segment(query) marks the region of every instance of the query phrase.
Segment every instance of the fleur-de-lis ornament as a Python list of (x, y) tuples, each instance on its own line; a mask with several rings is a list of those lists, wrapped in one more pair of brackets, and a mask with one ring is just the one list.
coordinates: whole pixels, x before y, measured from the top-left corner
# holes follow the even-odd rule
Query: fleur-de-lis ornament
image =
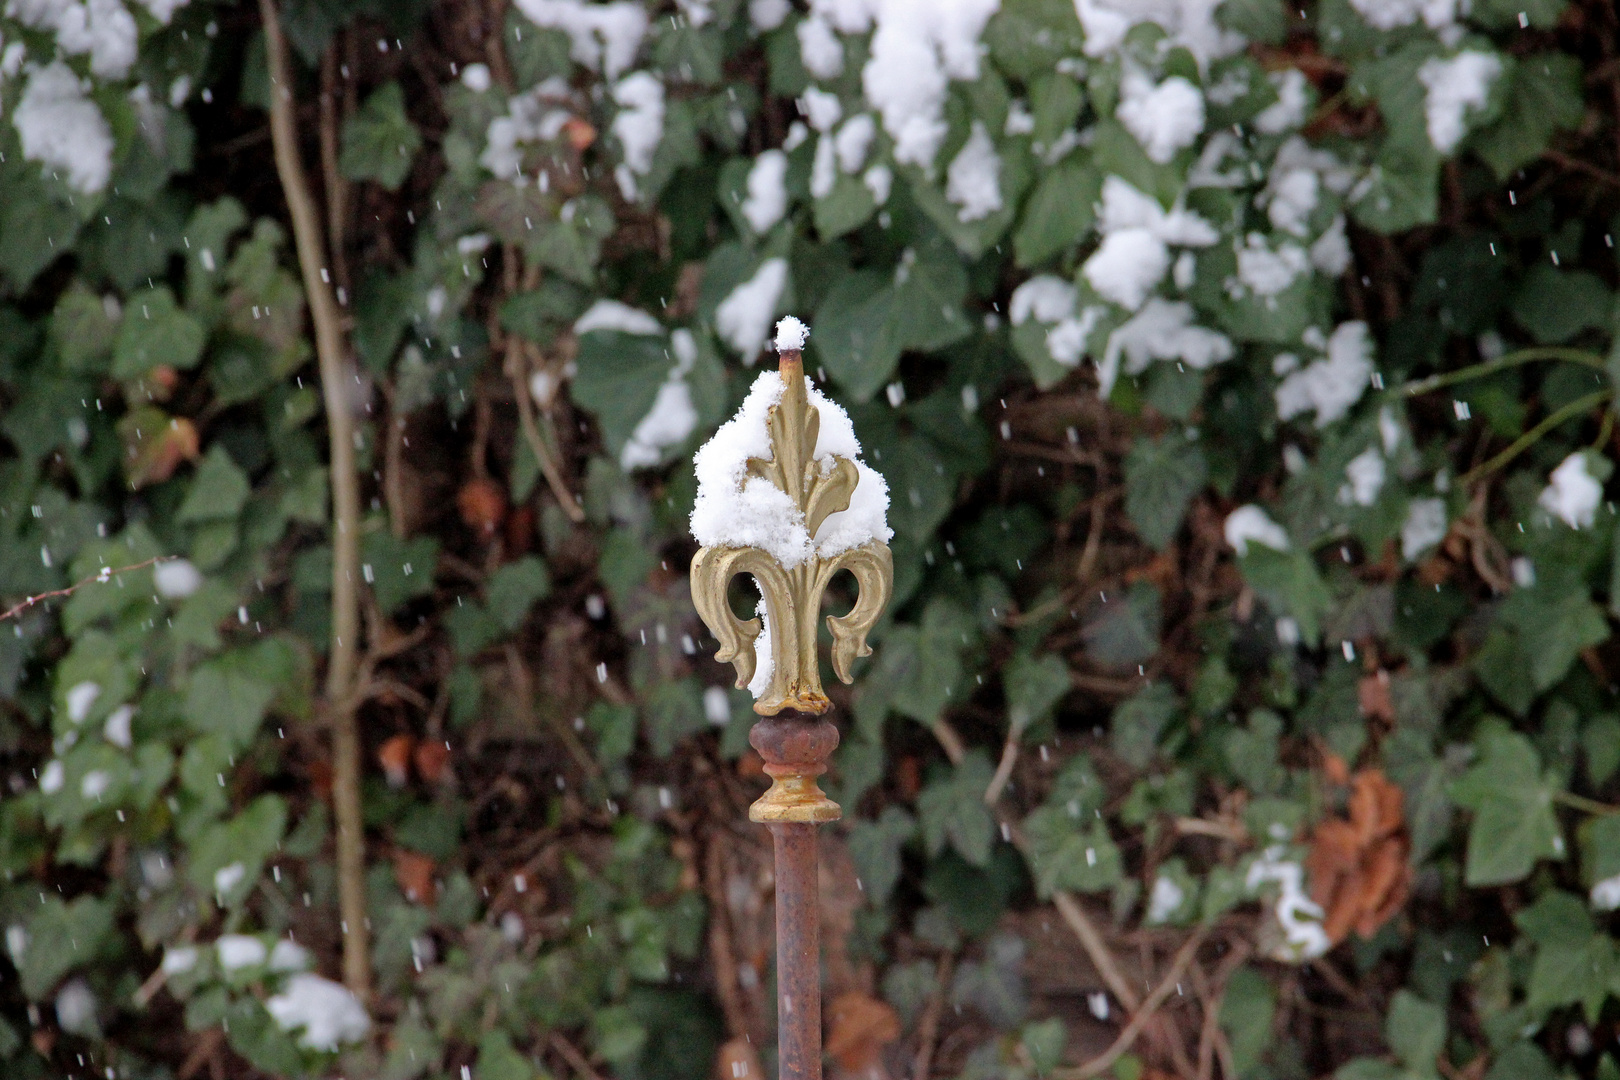
[[(854, 658), (871, 653), (865, 639), (892, 593), (892, 560), (884, 518), (887, 496), (883, 478), (836, 448), (859, 452), (847, 419), (835, 405), (825, 404), (836, 425), (826, 423), (805, 378), (801, 351), (806, 330), (795, 318), (778, 324), (779, 386), (761, 376), (739, 416), (698, 455), (700, 487), (693, 529), (705, 545), (692, 560), (691, 581), (696, 610), (721, 644), (716, 657), (735, 666), (738, 685), (753, 689), (760, 719), (749, 734), (773, 786), (749, 808), (750, 820), (770, 826), (774, 845), (780, 1079), (821, 1080), (821, 1053), (817, 825), (840, 818), (840, 808), (816, 783), (838, 741), (837, 729), (823, 716), (832, 706), (822, 688), (817, 645), (821, 601), (832, 576), (848, 569), (860, 587), (857, 601), (847, 615), (828, 617), (834, 671), (848, 684)], [(764, 618), (738, 619), (727, 600), (728, 586), (739, 573), (753, 576), (762, 597)], [(761, 418), (758, 405), (772, 401)], [(833, 449), (816, 454), (822, 441)]]
[[(759, 477), (787, 496), (782, 512), (797, 515), (812, 543), (801, 560), (787, 566), (775, 555), (759, 546), (709, 546), (701, 549), (692, 562), (691, 579), (696, 610), (721, 644), (716, 658), (734, 665), (739, 688), (755, 681), (759, 658), (758, 639), (768, 623), (769, 675), (753, 709), (766, 718), (790, 711), (819, 717), (832, 707), (820, 680), (817, 633), (822, 599), (830, 580), (841, 570), (849, 570), (860, 587), (857, 602), (845, 616), (828, 616), (833, 670), (844, 683), (851, 683), (853, 659), (871, 654), (865, 636), (878, 619), (892, 591), (892, 556), (887, 544), (878, 538), (823, 556), (813, 541), (830, 515), (847, 510), (861, 477), (856, 462), (847, 457), (815, 454), (822, 423), (819, 409), (809, 399), (796, 321), (778, 341), (781, 398), (766, 414), (770, 456), (748, 458), (744, 482)], [(799, 762), (770, 763), (771, 754), (760, 747), (775, 784), (749, 811), (756, 822), (789, 821), (824, 822), (838, 819), (839, 807), (821, 793), (814, 777), (824, 770), (824, 760), (802, 762), (814, 771), (793, 768)], [(751, 574), (764, 600), (766, 624), (758, 618), (738, 619), (727, 602), (728, 585), (737, 574)]]

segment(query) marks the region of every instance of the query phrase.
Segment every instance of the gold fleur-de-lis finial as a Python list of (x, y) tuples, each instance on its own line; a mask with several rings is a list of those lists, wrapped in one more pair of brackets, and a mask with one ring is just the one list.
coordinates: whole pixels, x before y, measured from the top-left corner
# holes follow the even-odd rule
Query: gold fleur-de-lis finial
[[(821, 601), (828, 583), (839, 570), (849, 570), (859, 586), (858, 600), (846, 616), (828, 616), (834, 672), (848, 684), (854, 659), (872, 652), (865, 639), (892, 594), (892, 556), (886, 543), (876, 538), (823, 557), (814, 540), (828, 516), (847, 509), (861, 477), (856, 462), (844, 456), (815, 457), (822, 417), (808, 395), (801, 350), (802, 330), (796, 320), (778, 340), (781, 397), (765, 417), (771, 456), (748, 458), (744, 483), (757, 476), (787, 496), (801, 522), (811, 543), (808, 553), (790, 566), (760, 546), (706, 545), (695, 556), (691, 570), (693, 598), (699, 615), (721, 644), (717, 658), (736, 667), (738, 687), (752, 684), (761, 658), (770, 670), (753, 709), (764, 718), (790, 711), (818, 717), (832, 707), (821, 684), (817, 643)], [(776, 785), (749, 811), (755, 821), (823, 821), (837, 819), (840, 809), (821, 793), (814, 780), (825, 768), (824, 758), (837, 743), (835, 728), (830, 740), (783, 737), (793, 745), (760, 747)], [(738, 619), (727, 600), (728, 585), (737, 574), (753, 575), (763, 598), (766, 618)], [(768, 653), (756, 648), (760, 634), (768, 629)]]

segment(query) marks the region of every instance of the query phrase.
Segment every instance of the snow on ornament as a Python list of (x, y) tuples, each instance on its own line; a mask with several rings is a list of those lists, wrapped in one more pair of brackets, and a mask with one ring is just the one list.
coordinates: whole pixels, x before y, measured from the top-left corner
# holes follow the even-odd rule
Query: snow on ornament
[[(810, 331), (800, 320), (788, 316), (776, 325), (780, 371), (761, 373), (738, 412), (694, 456), (699, 487), (691, 519), (692, 532), (702, 546), (690, 571), (697, 610), (722, 644), (717, 657), (736, 666), (738, 684), (755, 692), (755, 712), (768, 717), (787, 709), (820, 715), (830, 706), (820, 684), (816, 643), (820, 604), (826, 585), (838, 571), (848, 569), (861, 589), (855, 607), (846, 616), (829, 618), (835, 672), (847, 683), (854, 658), (871, 653), (865, 640), (892, 588), (892, 559), (886, 542), (894, 535), (886, 520), (890, 492), (884, 478), (860, 460), (861, 449), (847, 413), (816, 390), (804, 373), (801, 351)], [(750, 573), (762, 595), (760, 617), (740, 621), (730, 610), (725, 593), (732, 577)]]

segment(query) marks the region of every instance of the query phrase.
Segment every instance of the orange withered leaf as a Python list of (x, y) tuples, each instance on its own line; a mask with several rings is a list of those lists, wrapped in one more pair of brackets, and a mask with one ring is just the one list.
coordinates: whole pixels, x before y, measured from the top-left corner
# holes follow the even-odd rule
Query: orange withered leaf
[(379, 748), (377, 756), (390, 787), (398, 788), (404, 786), (408, 779), (408, 774), (415, 742), (414, 737), (407, 734), (400, 734), (387, 739)]
[(825, 1049), (846, 1070), (852, 1072), (866, 1068), (876, 1061), (884, 1046), (898, 1038), (901, 1033), (900, 1019), (891, 1006), (860, 991), (848, 991), (836, 997), (829, 1008), (829, 1029)]
[(409, 901), (429, 906), (436, 901), (436, 885), (433, 877), (436, 865), (433, 859), (419, 853), (401, 849), (395, 852), (393, 861), (396, 881), (401, 891)]
[(1403, 792), (1377, 769), (1365, 769), (1353, 775), (1347, 818), (1329, 817), (1318, 824), (1311, 837), (1310, 850), (1305, 861), (1313, 899), (1324, 908), (1323, 930), (1332, 942), (1339, 942), (1353, 929), (1364, 938), (1370, 937), (1403, 906), (1410, 887), (1409, 842), (1405, 829)]

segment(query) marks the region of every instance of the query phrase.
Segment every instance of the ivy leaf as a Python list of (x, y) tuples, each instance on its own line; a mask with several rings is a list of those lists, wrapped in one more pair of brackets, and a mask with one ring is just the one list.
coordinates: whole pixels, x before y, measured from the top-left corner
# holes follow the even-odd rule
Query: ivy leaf
[(1034, 723), (1044, 719), (1071, 689), (1072, 681), (1068, 665), (1058, 656), (1048, 653), (1037, 658), (1027, 653), (1019, 653), (1008, 665), (1003, 675), (1006, 694), (1011, 737), (1015, 737)]
[(421, 135), (406, 113), (403, 91), (396, 81), (390, 81), (372, 93), (357, 112), (346, 120), (343, 129), (339, 168), (352, 181), (374, 180), (390, 191), (396, 190), (409, 173), (414, 156), (422, 144)]
[(1138, 438), (1124, 461), (1126, 484), (1126, 511), (1141, 538), (1155, 549), (1162, 550), (1174, 539), (1191, 500), (1207, 483), (1208, 468), (1201, 444), (1180, 432), (1171, 432), (1158, 439)]
[(284, 801), (277, 795), (261, 795), (230, 821), (213, 824), (192, 843), (188, 873), (197, 891), (215, 898), (224, 908), (233, 908), (241, 904), (255, 887), (265, 864), (286, 833), (287, 809)]
[(933, 724), (953, 696), (964, 675), (960, 658), (973, 625), (966, 614), (948, 600), (936, 598), (928, 604), (920, 624), (897, 624), (886, 633), (871, 684), (883, 687), (894, 710), (925, 725)]
[(1516, 924), (1538, 945), (1528, 984), (1526, 1006), (1538, 1015), (1565, 1005), (1580, 1003), (1593, 1024), (1620, 971), (1620, 957), (1614, 940), (1608, 934), (1596, 932), (1585, 903), (1573, 894), (1555, 889), (1543, 894), (1535, 904), (1514, 916)]
[(1239, 1076), (1249, 1075), (1273, 1040), (1273, 1023), (1276, 1005), (1276, 990), (1268, 980), (1252, 967), (1245, 966), (1233, 973), (1225, 988), (1219, 1009), (1219, 1021), (1229, 1040), (1234, 1069)]
[(1481, 759), (1451, 787), (1453, 801), (1475, 813), (1469, 832), (1465, 877), (1469, 886), (1501, 885), (1524, 879), (1540, 859), (1562, 860), (1566, 848), (1553, 807), (1554, 787), (1542, 776), (1540, 759), (1527, 738), (1515, 732), (1498, 729), (1486, 732), (1479, 740)]
[(501, 625), (508, 631), (515, 631), (523, 622), (533, 604), (550, 593), (551, 581), (545, 563), (533, 556), (526, 556), (501, 567), (490, 579), (486, 587), (487, 607)]
[(900, 851), (917, 833), (917, 821), (902, 808), (890, 805), (874, 820), (858, 819), (850, 829), (847, 840), (848, 849), (855, 866), (865, 899), (874, 908), (883, 908), (900, 876)]
[(117, 305), (104, 300), (76, 281), (58, 300), (50, 321), (49, 335), (59, 354), (63, 367), (69, 371), (96, 374), (104, 369), (114, 343), (119, 326)]
[(1320, 637), (1322, 621), (1333, 609), (1333, 598), (1309, 554), (1296, 549), (1283, 553), (1255, 542), (1238, 560), (1243, 576), (1273, 611), (1290, 616), (1298, 623), (1302, 640), (1314, 646)]
[[(1502, 113), (1495, 123), (1470, 137), (1472, 151), (1490, 167), (1499, 181), (1507, 181), (1515, 172), (1541, 156), (1557, 130), (1578, 127), (1584, 112), (1581, 63), (1577, 57), (1560, 52), (1542, 52), (1510, 60), (1510, 70), (1503, 76), (1511, 80), (1504, 93)], [(1529, 6), (1518, 0), (1494, 6), (1514, 9), (1507, 17), (1516, 21), (1517, 11)]]
[(988, 863), (995, 832), (995, 822), (984, 802), (984, 796), (995, 770), (982, 750), (972, 750), (946, 776), (927, 785), (918, 796), (916, 804), (926, 845), (931, 855), (938, 855), (948, 843), (971, 865), (981, 867)]
[(1111, 721), (1111, 746), (1115, 754), (1137, 769), (1146, 768), (1157, 752), (1157, 744), (1163, 730), (1174, 717), (1180, 705), (1173, 687), (1169, 682), (1155, 682), (1146, 686), (1119, 704), (1114, 710)]
[(18, 963), (22, 992), (31, 1001), (44, 1001), (66, 973), (94, 959), (104, 940), (113, 930), (114, 906), (88, 893), (66, 903), (54, 896), (48, 897), (27, 925), (27, 941), (21, 958), (13, 954), (12, 959)]
[(111, 375), (119, 379), (133, 379), (145, 375), (160, 364), (187, 370), (196, 365), (205, 343), (206, 333), (202, 324), (179, 307), (171, 291), (164, 285), (132, 295), (127, 301), (114, 348)]
[(1049, 898), (1055, 890), (1064, 889), (1085, 892), (1100, 892), (1110, 889), (1121, 880), (1123, 872), (1121, 855), (1103, 822), (1095, 817), (1072, 813), (1070, 808), (1046, 807), (1032, 813), (1024, 820), (1023, 829), (1028, 845), (1027, 853), (1035, 875), (1037, 891), (1042, 898)]
[(673, 363), (662, 335), (637, 335), (619, 331), (597, 330), (580, 335), (577, 359), (577, 373), (571, 384), (571, 395), (575, 402), (595, 413), (609, 451), (616, 458), (641, 420), (651, 408), (661, 385)]
[(402, 539), (395, 537), (391, 531), (384, 529), (367, 534), (362, 541), (363, 562), (362, 571), (370, 585), (379, 608), (384, 614), (391, 614), (408, 600), (431, 594), (434, 587), (434, 574), (439, 546), (436, 538), (426, 535)]
[(865, 401), (890, 380), (898, 363), (902, 346), (902, 333), (897, 313), (898, 306), (895, 288), (884, 276), (870, 271), (859, 271), (843, 275), (833, 286), (817, 310), (810, 343), (821, 362), (844, 389), (857, 401)]
[(1150, 581), (1139, 581), (1132, 585), (1125, 595), (1093, 605), (1092, 617), (1083, 628), (1088, 655), (1100, 663), (1118, 667), (1126, 667), (1143, 663), (1157, 652), (1162, 614), (1161, 600), (1158, 588)]
[(183, 714), (194, 730), (201, 734), (217, 734), (235, 747), (245, 747), (251, 742), (277, 691), (275, 676), (264, 650), (257, 648), (233, 650), (203, 664), (192, 673), (184, 701)]
[(1445, 1009), (1425, 1001), (1404, 988), (1394, 995), (1385, 1026), (1386, 1037), (1391, 1047), (1407, 1067), (1410, 1076), (1429, 1077), (1436, 1075), (1438, 1058), (1444, 1047), (1446, 1030)]
[(1600, 278), (1590, 272), (1563, 270), (1539, 263), (1531, 269), (1513, 293), (1512, 310), (1515, 319), (1528, 330), (1538, 344), (1557, 344), (1567, 341), (1587, 328), (1606, 329), (1611, 322), (1614, 297)]
[(251, 492), (247, 475), (237, 466), (223, 446), (216, 443), (204, 457), (187, 489), (187, 493), (176, 514), (176, 520), (183, 522), (206, 522), (236, 519)]
[(1095, 217), (1095, 207), (1100, 197), (1102, 178), (1098, 171), (1074, 155), (1045, 171), (1025, 205), (1012, 238), (1017, 265), (1027, 268), (1037, 266), (1082, 240), (1091, 230)]

